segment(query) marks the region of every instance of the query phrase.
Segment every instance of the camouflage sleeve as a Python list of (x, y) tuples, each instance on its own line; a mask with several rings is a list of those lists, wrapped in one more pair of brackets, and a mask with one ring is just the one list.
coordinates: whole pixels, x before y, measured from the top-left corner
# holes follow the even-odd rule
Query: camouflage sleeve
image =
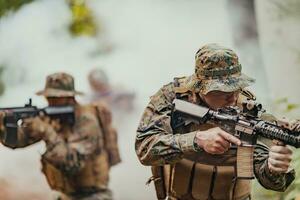
[(43, 130), (39, 129), (38, 125), (40, 122), (38, 118), (38, 117), (34, 118), (29, 118), (24, 120), (22, 124), (18, 127), (16, 132), (10, 132), (4, 127), (1, 128), (0, 132), (0, 136), (1, 142), (3, 145), (13, 149), (18, 148), (22, 148), (35, 143), (41, 140), (43, 134)]
[(173, 99), (175, 98), (175, 94), (173, 90), (173, 85), (174, 84), (170, 83), (158, 91), (155, 95), (151, 97), (151, 100), (145, 110), (137, 130), (136, 140), (135, 147), (137, 155), (141, 163), (145, 165), (161, 165), (174, 163), (180, 160), (185, 152), (195, 151), (194, 146), (194, 142), (195, 132), (188, 133), (184, 134), (174, 134), (170, 124), (171, 117), (172, 103)]
[(292, 183), (295, 178), (295, 172), (293, 169), (287, 173), (273, 173), (269, 170), (267, 162), (268, 159), (269, 149), (268, 147), (262, 144), (258, 144), (255, 149), (254, 158), (254, 169), (256, 177), (258, 181), (264, 188), (282, 192), (286, 190), (288, 186)]
[[(270, 139), (259, 138), (261, 143), (258, 143), (255, 149), (254, 156), (254, 169), (256, 177), (261, 185), (267, 189), (270, 189), (276, 191), (281, 191), (281, 192), (285, 191), (288, 186), (292, 183), (295, 178), (295, 172), (292, 168), (288, 173), (273, 173), (269, 171), (268, 164), (269, 148), (268, 146), (272, 145), (272, 141), (268, 140)], [(261, 118), (267, 121), (274, 122), (277, 120), (276, 119), (273, 115), (269, 114), (264, 114)]]

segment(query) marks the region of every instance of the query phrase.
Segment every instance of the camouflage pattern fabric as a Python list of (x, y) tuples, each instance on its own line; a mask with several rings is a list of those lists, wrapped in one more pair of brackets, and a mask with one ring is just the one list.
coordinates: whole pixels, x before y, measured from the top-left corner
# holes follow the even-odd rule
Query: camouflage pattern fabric
[(48, 76), (47, 75), (45, 89), (40, 91), (35, 94), (40, 95), (42, 95), (48, 97), (72, 97), (76, 95), (81, 95), (84, 93), (75, 90), (74, 83), (74, 78), (70, 75), (66, 73), (55, 73)]
[(189, 79), (186, 85), (187, 89), (205, 94), (211, 91), (215, 90), (227, 92), (231, 92), (248, 86), (254, 83), (254, 79), (251, 78), (241, 73), (242, 66), (239, 62), (237, 54), (232, 50), (222, 46), (215, 44), (209, 44), (204, 46), (198, 50), (195, 56), (195, 73)]
[[(172, 102), (175, 98), (176, 94), (175, 95), (176, 88), (173, 82), (162, 87), (156, 94), (152, 96), (150, 101), (144, 112), (137, 130), (136, 141), (135, 145), (136, 153), (141, 163), (145, 165), (160, 166), (169, 164), (173, 165), (180, 161), (183, 157), (191, 152), (195, 152), (204, 151), (194, 145), (194, 140), (196, 132), (174, 132), (170, 124), (171, 120)], [(254, 162), (255, 175), (261, 184), (266, 188), (278, 191), (284, 191), (294, 179), (294, 170), (286, 174), (279, 174), (275, 175), (270, 173), (267, 166), (268, 151), (268, 147), (262, 145), (258, 145), (255, 149)], [(201, 97), (194, 92), (188, 91), (180, 93), (180, 98), (184, 98), (191, 102), (201, 104)], [(186, 78), (182, 78), (182, 83), (186, 83)]]
[[(97, 195), (92, 193), (90, 198), (86, 197), (81, 199), (111, 199), (108, 194), (110, 193), (107, 187), (108, 183), (108, 174), (110, 166), (120, 163), (120, 159), (115, 159), (111, 161), (110, 155), (106, 147), (104, 139), (104, 131), (99, 123), (95, 105), (83, 105), (75, 104), (75, 125), (72, 127), (66, 124), (44, 117), (38, 117), (25, 119), (21, 126), (19, 126), (16, 146), (10, 146), (2, 140), (3, 144), (11, 148), (18, 148), (27, 146), (42, 140), (46, 143), (46, 150), (42, 157), (43, 171), (51, 188), (59, 191), (67, 195), (69, 195), (74, 192), (86, 191), (91, 189), (92, 191), (97, 190)], [(115, 131), (111, 124), (111, 116), (109, 110), (101, 104), (96, 105), (101, 109), (100, 114), (106, 113), (108, 116), (103, 125), (108, 130)], [(118, 147), (115, 145), (109, 147), (111, 152), (118, 155)], [(5, 138), (5, 128), (1, 126), (0, 139)], [(117, 143), (116, 134), (110, 139), (110, 143)], [(54, 172), (49, 174), (48, 165), (55, 168)], [(3, 118), (3, 114), (0, 114), (0, 119)], [(103, 196), (102, 194), (99, 190), (104, 191)], [(67, 182), (69, 186), (65, 186)], [(53, 173), (59, 174), (58, 176)]]

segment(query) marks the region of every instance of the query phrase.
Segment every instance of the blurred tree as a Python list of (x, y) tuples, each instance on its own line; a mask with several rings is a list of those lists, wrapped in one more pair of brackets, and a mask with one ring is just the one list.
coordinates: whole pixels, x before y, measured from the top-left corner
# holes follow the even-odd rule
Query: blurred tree
[(272, 0), (272, 2), (275, 7), (277, 11), (279, 19), (280, 18), (284, 18), (289, 17), (299, 19), (300, 17), (300, 1), (298, 0), (284, 0), (286, 1), (278, 0)]
[(1, 17), (6, 14), (10, 11), (15, 11), (25, 4), (29, 3), (35, 0), (0, 0), (0, 17)]
[(232, 36), (234, 45), (238, 50), (243, 66), (249, 66), (246, 70), (250, 70), (255, 75), (256, 83), (254, 87), (257, 95), (266, 102), (268, 101), (269, 97), (267, 92), (269, 89), (264, 65), (260, 46), (259, 41), (259, 34), (257, 26), (255, 4), (254, 0), (227, 0), (227, 8), (229, 16), (229, 21), (231, 28)]
[[(300, 0), (269, 0), (268, 3), (270, 10), (270, 14), (273, 20), (279, 23), (278, 27), (284, 31), (287, 27), (286, 26), (300, 27)], [(300, 200), (300, 149), (295, 149), (294, 152), (292, 165), (296, 172), (296, 179), (288, 189), (283, 193), (275, 192), (268, 190), (263, 189), (257, 182), (254, 183), (253, 192), (253, 199), (291, 200)], [(300, 119), (300, 104), (295, 103), (291, 103), (287, 98), (279, 98), (274, 103), (274, 108), (280, 116), (284, 116), (288, 117), (292, 119)], [(291, 37), (295, 34), (298, 36), (293, 37), (293, 42), (291, 43), (284, 41), (284, 43), (290, 51), (289, 53), (294, 54), (298, 57), (295, 61), (295, 68), (299, 67), (300, 63), (300, 48), (298, 44), (299, 42), (299, 34), (297, 33), (290, 33)], [(283, 74), (287, 71), (293, 68), (284, 68)], [(297, 90), (292, 89), (295, 93)], [(287, 35), (282, 36), (286, 37)]]
[(86, 2), (85, 0), (67, 0), (68, 3), (72, 12), (72, 21), (70, 26), (70, 30), (73, 35), (76, 36), (85, 35), (90, 36), (94, 36), (97, 34), (98, 30), (93, 16), (90, 9), (87, 7)]
[[(94, 36), (98, 33), (98, 29), (96, 25), (95, 20), (90, 9), (88, 8), (86, 4), (86, 0), (66, 0), (71, 10), (72, 14), (72, 21), (69, 28), (71, 33), (75, 36), (84, 35), (90, 36)], [(11, 11), (15, 11), (22, 7), (22, 6), (26, 4), (35, 1), (33, 0), (0, 0), (0, 17), (4, 16), (6, 14)]]
[(2, 76), (4, 68), (3, 66), (0, 66), (0, 96), (4, 93), (5, 89), (5, 85), (2, 79)]

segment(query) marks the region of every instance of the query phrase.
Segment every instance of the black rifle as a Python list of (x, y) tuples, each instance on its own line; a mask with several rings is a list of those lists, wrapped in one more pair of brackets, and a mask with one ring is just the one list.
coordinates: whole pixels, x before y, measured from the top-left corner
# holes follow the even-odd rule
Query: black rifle
[(22, 122), (22, 120), (28, 118), (38, 116), (47, 116), (51, 118), (52, 119), (59, 119), (60, 122), (66, 123), (70, 125), (74, 125), (75, 121), (74, 107), (72, 106), (51, 106), (43, 108), (36, 108), (38, 107), (32, 105), (32, 101), (33, 100), (29, 99), (29, 103), (27, 105), (26, 103), (24, 107), (18, 107), (0, 108), (0, 111), (4, 111), (6, 114), (3, 122), (6, 129), (7, 134), (5, 134), (6, 136), (4, 139), (5, 142), (9, 144), (15, 144), (17, 140), (17, 131), (18, 127)]
[[(208, 108), (181, 100), (176, 99), (172, 102), (174, 104), (172, 117), (173, 127), (184, 122), (191, 121), (200, 124), (211, 122), (219, 125), (226, 130), (234, 130), (233, 133), (227, 131), (241, 140), (242, 144), (238, 149), (238, 163), (239, 161), (239, 149), (245, 154), (240, 157), (240, 159), (243, 163), (243, 168), (246, 164), (252, 167), (253, 163), (245, 161), (248, 160), (253, 161), (253, 147), (257, 142), (258, 135), (260, 136), (274, 140), (279, 140), (285, 144), (300, 148), (300, 132), (292, 131), (267, 121), (262, 120), (258, 117), (259, 113), (262, 109), (260, 104), (255, 104), (249, 108), (245, 103), (242, 111), (237, 107), (226, 107), (215, 111)], [(238, 172), (238, 177), (243, 178), (252, 178), (254, 174), (239, 174), (239, 169)], [(237, 163), (238, 169), (240, 164)], [(246, 148), (239, 148), (244, 146)], [(246, 160), (242, 159), (248, 157)], [(252, 171), (249, 167), (248, 170)]]

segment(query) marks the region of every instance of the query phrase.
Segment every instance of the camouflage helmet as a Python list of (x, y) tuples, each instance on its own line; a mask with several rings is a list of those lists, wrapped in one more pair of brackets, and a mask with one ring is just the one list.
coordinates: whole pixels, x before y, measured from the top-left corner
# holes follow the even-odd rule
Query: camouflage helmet
[(196, 53), (195, 58), (195, 73), (188, 78), (186, 86), (189, 90), (206, 94), (211, 91), (215, 91), (232, 92), (246, 87), (252, 84), (255, 80), (241, 73), (242, 66), (239, 62), (238, 56), (235, 52), (230, 49), (224, 47), (217, 44), (208, 44), (199, 49)]
[(74, 79), (71, 75), (61, 72), (63, 73), (55, 73), (47, 76), (46, 80), (46, 84), (44, 90), (42, 90), (36, 93), (38, 95), (42, 95), (48, 97), (72, 97), (79, 94), (79, 95), (84, 94), (75, 90), (74, 87)]

